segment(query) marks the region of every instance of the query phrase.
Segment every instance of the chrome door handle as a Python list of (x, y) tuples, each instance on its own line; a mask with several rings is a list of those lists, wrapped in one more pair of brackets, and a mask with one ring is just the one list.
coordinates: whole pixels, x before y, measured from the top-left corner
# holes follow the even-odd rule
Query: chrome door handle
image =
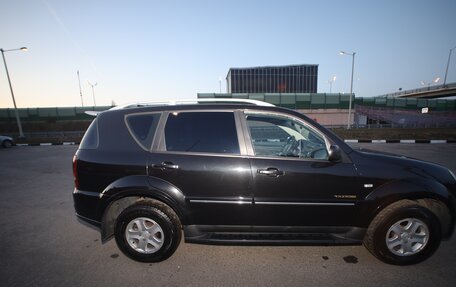
[(258, 173), (264, 175), (266, 175), (272, 177), (276, 177), (284, 175), (284, 172), (275, 168), (269, 168), (265, 169), (258, 169)]
[(152, 167), (157, 169), (166, 170), (174, 170), (179, 169), (179, 166), (170, 162), (169, 162), (166, 161), (159, 164), (153, 164)]

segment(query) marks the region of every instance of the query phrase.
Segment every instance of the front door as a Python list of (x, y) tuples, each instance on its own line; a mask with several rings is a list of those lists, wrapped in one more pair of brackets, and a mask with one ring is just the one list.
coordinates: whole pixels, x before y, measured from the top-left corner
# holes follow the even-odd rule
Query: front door
[(329, 162), (328, 157), (328, 149), (330, 144), (323, 134), (302, 120), (279, 114), (263, 113), (246, 113), (245, 117), (254, 155), (250, 158), (253, 177), (254, 207), (254, 225), (265, 226), (347, 226), (353, 224), (357, 190), (359, 186), (355, 169), (351, 162)]

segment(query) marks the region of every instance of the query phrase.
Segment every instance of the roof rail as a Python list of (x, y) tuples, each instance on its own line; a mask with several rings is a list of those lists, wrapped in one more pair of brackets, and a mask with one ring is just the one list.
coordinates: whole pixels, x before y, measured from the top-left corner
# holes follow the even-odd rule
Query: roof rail
[(257, 100), (246, 99), (228, 98), (206, 98), (202, 99), (198, 99), (180, 100), (158, 101), (149, 102), (143, 103), (135, 103), (122, 105), (111, 108), (111, 110), (123, 109), (128, 108), (144, 107), (153, 106), (177, 105), (191, 104), (206, 103), (243, 103), (255, 105), (260, 106), (275, 106), (275, 105), (265, 102)]
[[(273, 104), (257, 100), (246, 99), (228, 98), (206, 98), (202, 99), (179, 100), (161, 101), (156, 101), (144, 103), (134, 103), (116, 106), (108, 110), (117, 110), (130, 108), (149, 107), (155, 106), (178, 105), (190, 104), (207, 103), (243, 103), (260, 106), (271, 107), (275, 106)], [(92, 116), (96, 116), (104, 111), (86, 111), (85, 114)]]

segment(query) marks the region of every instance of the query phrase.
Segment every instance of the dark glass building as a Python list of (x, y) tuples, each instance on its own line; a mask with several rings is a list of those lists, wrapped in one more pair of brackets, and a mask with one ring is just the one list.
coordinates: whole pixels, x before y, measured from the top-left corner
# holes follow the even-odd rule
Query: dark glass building
[(227, 85), (228, 93), (317, 93), (318, 65), (290, 65), (288, 66), (273, 66), (242, 68), (230, 68), (227, 75)]

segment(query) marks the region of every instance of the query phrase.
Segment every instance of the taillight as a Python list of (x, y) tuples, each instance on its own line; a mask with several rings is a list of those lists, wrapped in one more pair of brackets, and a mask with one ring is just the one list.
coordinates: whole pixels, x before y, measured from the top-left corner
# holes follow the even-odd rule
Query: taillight
[(72, 164), (73, 168), (74, 183), (77, 190), (79, 188), (78, 175), (77, 167), (78, 159), (76, 155), (74, 155)]

